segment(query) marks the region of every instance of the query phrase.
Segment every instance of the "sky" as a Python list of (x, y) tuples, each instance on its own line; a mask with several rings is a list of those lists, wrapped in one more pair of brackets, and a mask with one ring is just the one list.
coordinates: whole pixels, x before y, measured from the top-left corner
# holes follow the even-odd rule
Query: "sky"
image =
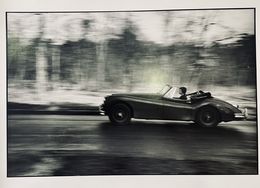
[[(39, 36), (39, 27), (40, 19), (44, 19), (44, 38), (53, 40), (57, 44), (62, 44), (68, 40), (76, 41), (84, 37), (95, 42), (101, 42), (114, 37), (121, 33), (125, 25), (126, 20), (130, 20), (132, 24), (136, 26), (139, 40), (152, 42), (163, 45), (168, 45), (181, 42), (191, 42), (200, 43), (204, 45), (210, 44), (215, 41), (221, 41), (224, 43), (234, 42), (232, 40), (221, 40), (230, 37), (236, 40), (236, 36), (243, 33), (254, 34), (254, 9), (234, 9), (232, 10), (199, 10), (177, 11), (162, 11), (140, 12), (114, 12), (106, 13), (102, 12), (98, 13), (46, 13), (42, 14), (22, 13), (8, 13), (8, 37), (14, 36), (22, 38), (26, 42), (30, 39)], [(86, 33), (81, 25), (83, 19), (91, 20), (90, 27)]]

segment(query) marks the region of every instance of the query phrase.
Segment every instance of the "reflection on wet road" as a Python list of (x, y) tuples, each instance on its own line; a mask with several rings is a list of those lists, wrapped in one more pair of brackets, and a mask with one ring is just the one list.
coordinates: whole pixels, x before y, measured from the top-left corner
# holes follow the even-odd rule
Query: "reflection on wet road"
[(127, 126), (112, 126), (106, 117), (94, 116), (26, 115), (13, 115), (8, 117), (8, 176), (32, 176), (81, 175), (146, 174), (257, 174), (257, 137), (256, 122), (252, 121), (248, 121), (221, 123), (219, 127), (207, 129), (198, 127), (192, 123), (182, 122), (138, 121), (133, 121), (131, 125)]

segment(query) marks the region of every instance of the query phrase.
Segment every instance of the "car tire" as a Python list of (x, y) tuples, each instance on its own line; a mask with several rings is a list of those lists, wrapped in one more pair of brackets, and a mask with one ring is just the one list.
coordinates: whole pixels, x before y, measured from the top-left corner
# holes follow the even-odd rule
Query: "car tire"
[(131, 110), (127, 105), (120, 103), (119, 103), (112, 106), (109, 112), (109, 118), (111, 122), (115, 125), (126, 125), (130, 123), (131, 117)]
[(199, 126), (204, 127), (215, 127), (219, 124), (220, 120), (220, 116), (218, 111), (214, 107), (208, 106), (206, 107), (204, 107), (199, 110), (196, 116), (196, 121), (195, 121)]

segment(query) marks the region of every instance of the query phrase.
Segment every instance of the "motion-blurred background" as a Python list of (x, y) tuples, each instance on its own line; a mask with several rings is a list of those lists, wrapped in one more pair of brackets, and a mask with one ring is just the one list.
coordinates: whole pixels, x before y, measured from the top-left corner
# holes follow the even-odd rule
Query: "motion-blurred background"
[(188, 87), (188, 92), (199, 89), (210, 91), (213, 95), (237, 104), (251, 108), (251, 114), (255, 115), (256, 101), (256, 64), (254, 22), (254, 9), (227, 9), (225, 10), (189, 10), (167, 11), (129, 12), (42, 13), (7, 13), (8, 50), (8, 102), (14, 103), (55, 105), (69, 103), (96, 106), (102, 103), (104, 96), (111, 93), (126, 92), (155, 92), (166, 84)]

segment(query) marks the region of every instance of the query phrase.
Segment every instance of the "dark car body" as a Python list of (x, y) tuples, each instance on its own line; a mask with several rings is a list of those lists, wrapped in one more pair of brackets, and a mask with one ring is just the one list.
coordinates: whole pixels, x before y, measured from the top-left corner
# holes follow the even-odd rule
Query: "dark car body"
[[(104, 103), (101, 107), (101, 110), (107, 115), (111, 118), (111, 113), (116, 104), (121, 104), (129, 108), (131, 118), (142, 119), (150, 119), (169, 120), (198, 121), (198, 113), (204, 113), (204, 117), (206, 112), (201, 112), (201, 109), (209, 109), (215, 113), (218, 119), (216, 124), (222, 121), (229, 121), (241, 119), (245, 119), (245, 114), (242, 113), (242, 111), (229, 103), (211, 96), (211, 94), (200, 91), (190, 94), (189, 98), (184, 100), (177, 97), (166, 97), (166, 93), (160, 94), (113, 94), (109, 96), (105, 97)], [(118, 123), (115, 120), (114, 123)]]

